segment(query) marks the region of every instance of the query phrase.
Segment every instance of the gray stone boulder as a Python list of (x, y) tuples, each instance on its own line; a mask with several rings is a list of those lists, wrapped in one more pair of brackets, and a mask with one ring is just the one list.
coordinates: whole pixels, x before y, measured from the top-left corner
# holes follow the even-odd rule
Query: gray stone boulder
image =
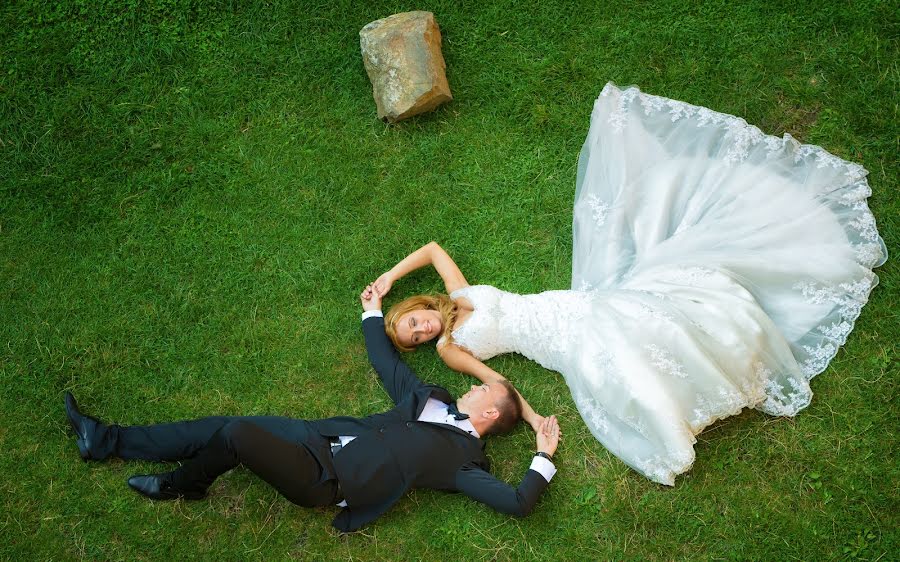
[(441, 37), (440, 30), (432, 13), (423, 11), (414, 11), (397, 14), (371, 22), (360, 30), (360, 46), (365, 67), (373, 87), (373, 92), (379, 118), (393, 123), (415, 115), (429, 111), (453, 99), (445, 73), (445, 63), (441, 50)]

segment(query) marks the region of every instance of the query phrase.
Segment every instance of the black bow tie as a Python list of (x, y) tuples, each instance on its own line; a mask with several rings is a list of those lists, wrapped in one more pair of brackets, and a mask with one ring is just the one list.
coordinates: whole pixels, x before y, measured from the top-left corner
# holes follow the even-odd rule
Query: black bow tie
[(458, 421), (468, 419), (469, 415), (460, 412), (455, 402), (448, 405), (447, 411), (449, 415), (453, 415), (454, 419)]

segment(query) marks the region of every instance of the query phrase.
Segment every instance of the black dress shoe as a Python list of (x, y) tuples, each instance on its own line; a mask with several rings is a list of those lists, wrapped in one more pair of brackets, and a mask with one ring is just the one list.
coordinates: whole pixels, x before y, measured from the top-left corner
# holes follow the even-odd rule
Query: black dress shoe
[(172, 500), (180, 498), (195, 500), (205, 498), (206, 492), (180, 490), (171, 485), (170, 473), (164, 473), (155, 475), (136, 475), (129, 478), (127, 482), (130, 487), (139, 493), (149, 498), (157, 500)]
[(96, 458), (91, 453), (91, 449), (93, 444), (93, 440), (97, 427), (101, 423), (97, 419), (81, 414), (78, 408), (76, 401), (71, 393), (66, 392), (65, 397), (65, 406), (66, 412), (70, 425), (76, 436), (76, 442), (81, 456), (83, 460), (91, 460)]

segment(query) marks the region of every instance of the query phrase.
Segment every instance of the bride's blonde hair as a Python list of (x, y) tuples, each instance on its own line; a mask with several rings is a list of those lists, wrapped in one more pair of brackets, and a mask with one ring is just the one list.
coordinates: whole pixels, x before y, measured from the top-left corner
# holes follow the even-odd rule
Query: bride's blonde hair
[(396, 324), (403, 315), (416, 310), (434, 310), (439, 312), (443, 327), (441, 336), (446, 337), (448, 344), (452, 339), (452, 329), (457, 316), (458, 307), (445, 293), (435, 295), (419, 295), (408, 298), (392, 306), (385, 317), (385, 330), (389, 338), (397, 349), (404, 352), (414, 351), (415, 346), (404, 346), (398, 339), (396, 328)]

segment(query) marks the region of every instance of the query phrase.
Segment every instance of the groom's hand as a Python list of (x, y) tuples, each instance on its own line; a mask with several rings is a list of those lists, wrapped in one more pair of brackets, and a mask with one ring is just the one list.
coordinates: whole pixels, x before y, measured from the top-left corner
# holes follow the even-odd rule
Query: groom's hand
[(543, 452), (551, 456), (554, 454), (557, 448), (560, 436), (560, 430), (555, 414), (544, 419), (538, 432), (536, 438), (538, 451)]
[(377, 290), (373, 289), (372, 285), (368, 285), (362, 293), (361, 292), (360, 298), (364, 311), (379, 310), (381, 309), (381, 302), (382, 298)]

